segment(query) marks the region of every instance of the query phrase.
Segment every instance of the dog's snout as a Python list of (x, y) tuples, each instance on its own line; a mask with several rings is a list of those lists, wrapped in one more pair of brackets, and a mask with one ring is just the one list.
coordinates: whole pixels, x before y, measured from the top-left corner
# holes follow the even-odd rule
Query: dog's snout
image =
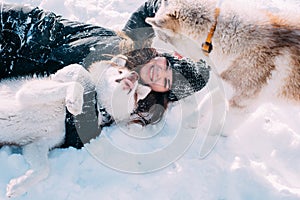
[(133, 71), (132, 71), (127, 78), (128, 79), (133, 83), (135, 83), (139, 78), (139, 76), (137, 72)]

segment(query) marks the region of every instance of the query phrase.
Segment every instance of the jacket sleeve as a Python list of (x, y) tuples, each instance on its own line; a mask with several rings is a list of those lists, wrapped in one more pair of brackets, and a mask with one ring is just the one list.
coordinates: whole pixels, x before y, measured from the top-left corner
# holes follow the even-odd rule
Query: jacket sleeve
[(139, 47), (150, 47), (152, 43), (152, 39), (154, 38), (154, 31), (151, 25), (147, 24), (144, 20), (148, 17), (154, 17), (160, 5), (161, 0), (149, 0), (142, 5), (134, 12), (133, 13), (125, 25), (123, 29), (123, 30), (134, 42), (136, 48)]
[(119, 38), (114, 31), (101, 27), (64, 19), (52, 12), (45, 11), (41, 9), (28, 6), (11, 4), (3, 4), (0, 17), (0, 41), (1, 49), (0, 60), (1, 64), (0, 69), (0, 79), (5, 78), (21, 76), (26, 76), (35, 74), (40, 75), (47, 75), (55, 73), (58, 70), (69, 64), (76, 63), (82, 64), (84, 60), (90, 53), (94, 46), (98, 45), (102, 52), (108, 54), (117, 48), (111, 45), (107, 45), (111, 41), (117, 44)]

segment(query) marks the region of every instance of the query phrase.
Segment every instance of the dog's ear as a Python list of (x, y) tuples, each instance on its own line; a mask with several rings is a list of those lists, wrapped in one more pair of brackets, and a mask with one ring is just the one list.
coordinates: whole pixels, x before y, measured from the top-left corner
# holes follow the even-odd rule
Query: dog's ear
[(144, 99), (151, 91), (151, 88), (150, 87), (139, 84), (136, 91), (137, 95), (137, 101)]
[(164, 25), (166, 21), (167, 20), (162, 19), (158, 19), (154, 17), (149, 17), (145, 19), (145, 22), (149, 24), (153, 27), (162, 28)]
[(177, 16), (176, 13), (176, 11), (174, 11), (175, 13), (174, 15), (173, 10), (171, 14), (168, 10), (169, 3), (168, 0), (162, 0), (161, 3), (161, 5), (157, 12), (156, 11), (155, 17), (147, 17), (145, 20), (145, 22), (149, 24), (155, 28), (169, 28), (169, 22), (173, 23), (173, 18)]
[(116, 56), (111, 59), (111, 61), (117, 65), (118, 66), (124, 67), (126, 63), (127, 59), (127, 57), (123, 55), (120, 54)]
[(155, 28), (160, 29), (164, 29), (171, 30), (176, 33), (180, 26), (179, 27), (179, 22), (177, 18), (173, 15), (166, 15), (164, 16), (159, 18), (153, 17), (155, 18), (146, 18), (145, 22), (146, 21), (149, 24), (155, 29)]

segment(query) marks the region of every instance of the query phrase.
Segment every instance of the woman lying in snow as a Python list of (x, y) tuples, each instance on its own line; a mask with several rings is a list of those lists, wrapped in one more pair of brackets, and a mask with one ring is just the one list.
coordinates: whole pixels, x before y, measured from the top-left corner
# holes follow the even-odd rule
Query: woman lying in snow
[[(144, 22), (145, 18), (153, 16), (159, 5), (159, 1), (151, 0), (146, 3), (133, 14), (121, 32), (97, 26), (67, 20), (51, 12), (44, 11), (38, 8), (8, 4), (1, 4), (0, 47), (0, 79), (24, 76), (47, 76), (70, 64), (77, 63), (87, 68), (94, 62), (104, 60), (110, 60), (113, 55), (122, 54), (126, 56), (126, 67), (139, 73), (141, 83), (150, 87), (153, 91), (144, 99), (139, 101), (136, 109), (132, 114), (132, 122), (142, 123), (144, 125), (157, 123), (162, 117), (168, 102), (177, 101), (190, 95), (202, 89), (207, 83), (209, 76), (209, 67), (202, 61), (196, 63), (184, 58), (179, 58), (166, 53), (161, 53), (150, 47), (154, 33), (151, 27)], [(67, 112), (66, 121), (66, 135), (65, 142), (61, 147), (71, 147), (80, 148), (91, 139), (99, 135), (102, 127), (110, 125), (113, 121), (103, 107), (95, 108), (95, 90), (84, 94), (84, 102), (83, 113), (75, 117)], [(98, 127), (97, 112), (102, 113), (103, 119), (102, 126)], [(85, 133), (84, 137), (79, 137), (77, 133)]]

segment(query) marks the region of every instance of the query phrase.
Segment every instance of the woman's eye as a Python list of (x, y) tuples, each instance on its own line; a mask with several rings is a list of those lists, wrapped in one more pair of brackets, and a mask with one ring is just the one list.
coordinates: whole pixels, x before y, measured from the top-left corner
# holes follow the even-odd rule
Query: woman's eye
[(168, 89), (172, 88), (171, 87), (171, 82), (169, 78), (168, 80)]
[(170, 63), (167, 59), (167, 63), (166, 70), (168, 70), (169, 69), (171, 64)]

